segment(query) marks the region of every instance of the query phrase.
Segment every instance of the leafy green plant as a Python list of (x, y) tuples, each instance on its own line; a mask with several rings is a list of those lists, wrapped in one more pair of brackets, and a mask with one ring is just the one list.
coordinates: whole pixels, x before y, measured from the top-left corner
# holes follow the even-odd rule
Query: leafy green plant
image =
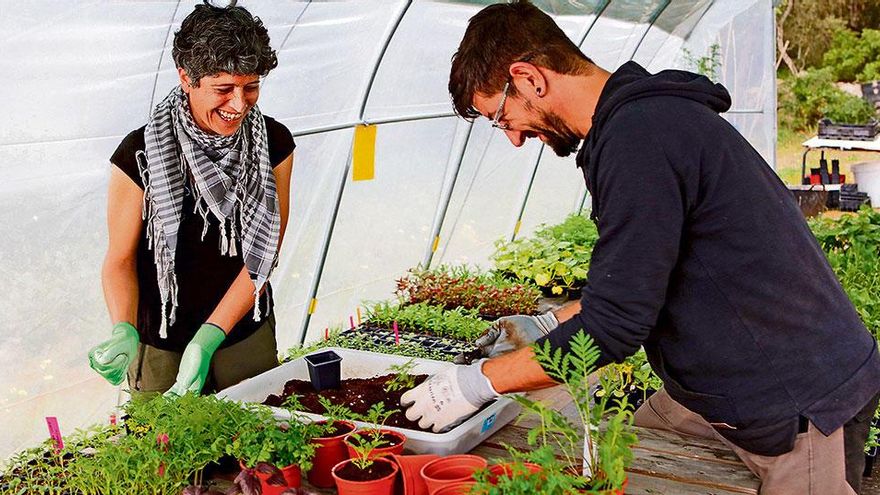
[(67, 484), (70, 491), (77, 493), (127, 494), (134, 493), (154, 494), (163, 493), (178, 493), (190, 484), (202, 486), (202, 471), (207, 464), (221, 458), (234, 437), (254, 422), (252, 410), (234, 402), (219, 399), (213, 396), (200, 396), (188, 394), (179, 398), (157, 397), (149, 401), (131, 402), (124, 407), (133, 424), (146, 425), (147, 429), (137, 433), (116, 436), (106, 441), (89, 456), (76, 456), (68, 466)]
[(880, 78), (880, 30), (872, 29), (865, 29), (860, 33), (842, 27), (835, 32), (830, 49), (824, 54), (823, 64), (831, 69), (837, 80), (848, 81), (869, 82)]
[(367, 324), (390, 329), (396, 321), (401, 332), (425, 333), (441, 337), (448, 337), (464, 341), (471, 342), (484, 333), (491, 323), (478, 318), (477, 310), (467, 310), (460, 308), (449, 310), (423, 303), (404, 306), (397, 305), (387, 302), (378, 302), (367, 308)]
[(240, 431), (226, 449), (226, 453), (240, 459), (246, 467), (253, 468), (263, 463), (282, 468), (291, 465), (297, 465), (304, 471), (310, 469), (316, 446), (310, 441), (321, 434), (322, 428), (315, 424), (293, 418), (288, 422), (277, 423), (270, 408), (263, 406), (253, 407), (253, 421)]
[[(529, 432), (527, 439), (529, 445), (544, 448), (534, 451), (545, 457), (536, 460), (557, 483), (580, 489), (587, 488), (597, 490), (619, 489), (626, 479), (625, 468), (632, 460), (631, 447), (637, 440), (632, 430), (633, 414), (625, 398), (611, 402), (615, 389), (621, 385), (609, 374), (599, 377), (602, 388), (610, 392), (593, 403), (590, 394), (588, 377), (594, 371), (599, 352), (590, 337), (582, 331), (572, 338), (571, 353), (563, 354), (560, 349), (553, 350), (548, 342), (532, 345), (536, 359), (550, 377), (562, 384), (571, 395), (577, 410), (580, 425), (573, 423), (560, 412), (540, 402), (517, 395), (511, 396), (528, 411), (540, 417), (540, 425)], [(584, 473), (591, 477), (584, 483), (573, 469), (584, 454)], [(559, 453), (564, 460), (560, 466), (555, 453)], [(578, 449), (582, 439), (584, 447), (583, 452)]]
[(389, 371), (394, 374), (394, 377), (386, 383), (385, 390), (387, 392), (412, 389), (415, 385), (415, 378), (411, 373), (416, 365), (415, 361), (411, 359), (406, 362), (398, 365), (393, 365), (389, 366)]
[(511, 242), (501, 241), (496, 242), (496, 251), (492, 257), (496, 272), (503, 276), (517, 280), (532, 283), (553, 294), (563, 294), (566, 290), (571, 291), (578, 289), (586, 283), (592, 249), (598, 239), (598, 234), (595, 224), (582, 215), (571, 215), (563, 223), (552, 226), (543, 226), (532, 237)]
[(814, 130), (821, 118), (828, 118), (837, 123), (864, 124), (875, 116), (875, 109), (862, 98), (848, 94), (834, 86), (833, 70), (827, 67), (820, 69), (809, 69), (799, 76), (791, 76), (780, 80), (778, 101), (780, 126), (794, 130)]
[[(618, 398), (627, 396), (632, 399), (634, 393), (638, 395), (638, 400), (630, 404), (635, 407), (646, 400), (650, 392), (659, 390), (663, 383), (650, 366), (644, 350), (640, 348), (636, 353), (628, 357), (621, 363), (611, 363), (598, 370), (598, 375), (609, 375), (608, 379), (615, 385), (613, 395)], [(596, 392), (596, 397), (601, 397), (607, 393), (604, 389), (599, 388)]]
[(537, 310), (537, 300), (541, 293), (534, 286), (510, 281), (496, 275), (473, 272), (466, 265), (458, 266), (443, 266), (430, 270), (418, 268), (411, 269), (408, 275), (398, 280), (396, 294), (404, 304), (424, 303), (450, 310), (458, 308), (477, 310), (479, 314), (485, 318), (494, 319), (504, 316), (519, 314), (535, 314)]
[(368, 334), (359, 332), (341, 335), (338, 328), (329, 333), (328, 338), (315, 341), (305, 346), (293, 347), (288, 350), (284, 359), (285, 362), (293, 360), (326, 347), (336, 347), (418, 358), (446, 361), (451, 361), (454, 357), (434, 348), (428, 348), (421, 345), (403, 340), (398, 344), (385, 344), (378, 342)]
[(687, 48), (682, 49), (686, 67), (690, 70), (696, 73), (707, 77), (714, 82), (719, 82), (720, 70), (722, 64), (721, 55), (720, 44), (714, 42), (709, 48), (707, 55), (703, 56), (696, 56)]

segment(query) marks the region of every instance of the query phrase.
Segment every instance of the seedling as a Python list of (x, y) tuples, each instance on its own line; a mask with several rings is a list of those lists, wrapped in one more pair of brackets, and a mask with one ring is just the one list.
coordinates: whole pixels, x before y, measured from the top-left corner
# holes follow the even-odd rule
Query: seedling
[(411, 359), (406, 362), (398, 365), (393, 365), (389, 366), (389, 371), (395, 374), (393, 378), (389, 380), (385, 387), (386, 392), (401, 390), (408, 390), (415, 387), (415, 378), (411, 373), (416, 365), (415, 361)]

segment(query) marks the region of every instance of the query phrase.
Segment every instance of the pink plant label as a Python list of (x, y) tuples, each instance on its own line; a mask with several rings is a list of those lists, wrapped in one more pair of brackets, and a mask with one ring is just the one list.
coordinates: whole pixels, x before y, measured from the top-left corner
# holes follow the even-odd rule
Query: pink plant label
[(354, 317), (350, 315), (350, 325), (351, 329), (354, 329), (355, 327), (354, 321)]
[(111, 414), (109, 418), (110, 425), (111, 425), (115, 426), (117, 423), (117, 418), (115, 414)]
[(398, 325), (397, 321), (393, 321), (393, 329), (395, 340), (395, 345), (399, 345), (399, 334)]
[(62, 450), (64, 446), (62, 437), (60, 431), (59, 425), (56, 417), (45, 417), (50, 435), (55, 444), (56, 452)]

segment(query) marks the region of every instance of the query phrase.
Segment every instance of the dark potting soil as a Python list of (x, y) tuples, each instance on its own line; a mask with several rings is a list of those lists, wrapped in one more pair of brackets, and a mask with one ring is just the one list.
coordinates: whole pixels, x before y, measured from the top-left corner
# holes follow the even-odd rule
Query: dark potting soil
[(393, 468), (389, 463), (383, 462), (375, 462), (363, 470), (359, 469), (354, 463), (348, 462), (343, 468), (336, 471), (336, 475), (344, 479), (351, 481), (364, 481), (377, 480), (385, 477), (389, 475), (393, 472)]
[[(282, 396), (272, 394), (262, 403), (271, 406), (280, 407), (289, 396), (294, 395), (299, 396), (299, 401), (305, 411), (317, 414), (325, 414), (325, 410), (318, 401), (319, 396), (326, 397), (332, 404), (345, 406), (353, 412), (359, 414), (366, 414), (373, 404), (384, 403), (386, 411), (394, 411), (385, 423), (386, 426), (392, 426), (421, 431), (432, 431), (419, 427), (417, 422), (411, 421), (406, 418), (402, 409), (399, 405), (401, 396), (408, 390), (385, 391), (386, 384), (397, 375), (390, 374), (369, 378), (353, 378), (340, 381), (340, 389), (325, 389), (320, 392), (316, 392), (309, 381), (299, 380), (291, 380), (286, 383)], [(429, 375), (414, 375), (415, 385), (422, 383)]]
[[(397, 436), (390, 434), (384, 433), (380, 435), (381, 441), (378, 447), (391, 447), (399, 444), (401, 439)], [(361, 434), (356, 434), (351, 436), (348, 441), (355, 445), (360, 445)], [(368, 439), (368, 440), (372, 438), (372, 436), (369, 432), (362, 435)]]
[[(335, 423), (330, 427), (331, 429), (327, 431), (323, 434), (322, 438), (328, 438), (340, 436), (348, 433), (354, 430), (349, 426), (343, 423)], [(268, 402), (264, 402), (264, 404), (268, 404)], [(276, 396), (270, 396), (271, 397), (278, 397)]]

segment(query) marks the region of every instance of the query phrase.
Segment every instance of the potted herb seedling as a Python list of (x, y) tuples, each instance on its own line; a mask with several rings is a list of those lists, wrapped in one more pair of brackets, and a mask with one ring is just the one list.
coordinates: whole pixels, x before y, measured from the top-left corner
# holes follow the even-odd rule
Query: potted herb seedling
[[(261, 481), (263, 493), (272, 495), (280, 492), (285, 488), (299, 488), (301, 481), (301, 472), (311, 468), (316, 446), (311, 440), (321, 434), (322, 428), (293, 414), (288, 422), (276, 423), (271, 409), (264, 407), (254, 407), (254, 420), (240, 430), (226, 452), (240, 459), (243, 470), (250, 470), (249, 474), (256, 475)], [(295, 395), (285, 402), (285, 407), (294, 411), (301, 409)], [(279, 470), (282, 477), (281, 483), (270, 483), (275, 470)]]
[(374, 428), (358, 430), (347, 435), (344, 439), (350, 458), (359, 457), (365, 455), (380, 457), (392, 454), (402, 454), (406, 436), (396, 431), (383, 428), (385, 422), (394, 411), (386, 410), (383, 401), (372, 405), (368, 412), (360, 418), (361, 421), (375, 425)]
[(322, 427), (322, 432), (312, 440), (316, 448), (312, 467), (308, 472), (308, 481), (316, 487), (325, 488), (333, 487), (335, 482), (332, 473), (334, 466), (348, 458), (348, 453), (344, 441), (345, 436), (356, 430), (356, 425), (350, 420), (354, 417), (347, 407), (333, 404), (324, 397), (318, 397), (319, 402), (324, 409), (323, 415), (328, 419), (321, 422), (315, 423)]
[(382, 438), (370, 435), (362, 439), (356, 449), (357, 456), (343, 461), (334, 466), (332, 470), (332, 475), (335, 481), (339, 495), (369, 494), (374, 495), (392, 495), (394, 491), (394, 483), (398, 468), (397, 464), (383, 457), (375, 457), (372, 451), (382, 443)]

